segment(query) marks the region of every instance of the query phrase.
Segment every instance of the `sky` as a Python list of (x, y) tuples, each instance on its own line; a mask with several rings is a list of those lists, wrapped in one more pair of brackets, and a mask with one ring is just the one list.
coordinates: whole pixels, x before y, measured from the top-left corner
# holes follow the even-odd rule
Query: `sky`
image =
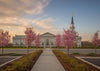
[(9, 31), (11, 36), (20, 35), (24, 35), (24, 30), (25, 32), (26, 27), (33, 27), (33, 29), (36, 33), (40, 33), (41, 34), (47, 32), (48, 32), (52, 33), (56, 35), (57, 34), (63, 34), (63, 29), (69, 29), (71, 22), (72, 13), (73, 11), (73, 15), (74, 21), (75, 29), (79, 34), (82, 38), (82, 41), (91, 41), (94, 33), (97, 31), (100, 31), (100, 0), (0, 0), (0, 29), (3, 29), (5, 31)]

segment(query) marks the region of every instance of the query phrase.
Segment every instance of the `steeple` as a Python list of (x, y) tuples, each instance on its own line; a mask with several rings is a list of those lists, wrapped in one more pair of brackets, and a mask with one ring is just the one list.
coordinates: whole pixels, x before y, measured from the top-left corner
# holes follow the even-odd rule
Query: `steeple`
[(73, 11), (72, 13), (72, 17), (71, 24), (74, 24), (73, 19)]
[(75, 27), (74, 26), (73, 16), (73, 12), (72, 11), (72, 16), (70, 28), (71, 31), (74, 31)]

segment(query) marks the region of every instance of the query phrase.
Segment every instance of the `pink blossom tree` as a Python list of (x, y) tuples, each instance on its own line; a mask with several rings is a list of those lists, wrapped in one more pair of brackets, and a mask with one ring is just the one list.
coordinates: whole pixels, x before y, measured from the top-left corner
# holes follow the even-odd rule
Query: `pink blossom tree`
[(25, 35), (26, 35), (25, 40), (25, 42), (27, 46), (27, 53), (28, 55), (29, 51), (28, 49), (30, 45), (31, 47), (31, 44), (35, 38), (35, 34), (33, 30), (32, 32), (32, 28), (26, 28)]
[(35, 39), (34, 43), (36, 47), (39, 47), (40, 45), (40, 35), (38, 34)]
[(61, 40), (62, 46), (65, 46), (66, 48), (66, 42), (64, 38), (65, 34), (64, 36), (64, 33)]
[(96, 52), (96, 47), (99, 46), (100, 46), (100, 39), (98, 37), (98, 32), (96, 32), (93, 37), (92, 42), (95, 47), (94, 50), (95, 48), (95, 54)]
[(59, 48), (61, 45), (61, 35), (59, 34), (57, 35), (56, 36), (55, 45)]
[(76, 32), (73, 32), (69, 30), (66, 31), (65, 29), (64, 32), (62, 39), (63, 45), (67, 48), (68, 52), (69, 55), (69, 49), (73, 47), (75, 45), (76, 37)]
[(6, 31), (5, 33), (3, 30), (0, 32), (0, 45), (2, 48), (2, 56), (3, 54), (3, 46), (4, 48), (7, 44), (8, 46), (9, 40), (10, 42), (10, 37), (9, 32)]

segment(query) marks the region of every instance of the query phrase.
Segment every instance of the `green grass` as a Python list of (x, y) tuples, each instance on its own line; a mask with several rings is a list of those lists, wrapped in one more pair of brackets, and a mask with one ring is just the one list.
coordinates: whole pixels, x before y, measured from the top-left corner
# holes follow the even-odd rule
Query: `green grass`
[[(6, 49), (28, 49), (26, 48), (22, 48), (18, 47), (20, 48), (3, 48)], [(44, 49), (42, 48), (28, 48), (31, 49)], [(1, 48), (0, 47), (0, 49), (1, 49)]]
[(5, 55), (16, 56), (21, 56), (22, 54), (13, 53), (9, 53)]
[[(72, 47), (72, 49), (94, 49), (94, 47)], [(100, 47), (97, 47), (97, 49), (100, 49)]]
[(90, 53), (87, 55), (91, 56), (95, 56), (97, 54), (93, 53)]
[[(3, 55), (12, 56), (22, 56), (23, 54), (11, 53), (7, 53), (9, 54), (4, 54)], [(2, 54), (0, 54), (0, 56), (2, 56)]]
[(78, 55), (80, 53), (74, 53), (72, 54)]

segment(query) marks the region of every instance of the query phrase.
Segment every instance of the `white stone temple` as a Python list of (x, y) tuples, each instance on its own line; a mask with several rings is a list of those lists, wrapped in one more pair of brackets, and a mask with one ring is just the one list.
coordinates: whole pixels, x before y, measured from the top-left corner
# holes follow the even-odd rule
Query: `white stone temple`
[[(55, 46), (55, 40), (56, 36), (55, 35), (48, 32), (45, 33), (40, 35), (40, 46), (43, 47), (50, 47)], [(25, 43), (25, 35), (15, 35), (13, 38), (13, 46), (26, 46)], [(76, 40), (77, 47), (81, 47), (81, 37), (80, 36), (76, 36), (77, 42)], [(70, 28), (71, 31), (75, 31), (75, 29), (73, 19), (73, 14), (72, 17)], [(34, 46), (34, 43), (32, 41), (32, 46)]]
[[(45, 33), (40, 35), (40, 46), (43, 47), (50, 47), (55, 46), (55, 40), (56, 36), (55, 35), (48, 32)], [(16, 46), (26, 46), (25, 43), (25, 35), (15, 35), (13, 38), (13, 45)], [(31, 45), (34, 46), (34, 42), (33, 41)]]

